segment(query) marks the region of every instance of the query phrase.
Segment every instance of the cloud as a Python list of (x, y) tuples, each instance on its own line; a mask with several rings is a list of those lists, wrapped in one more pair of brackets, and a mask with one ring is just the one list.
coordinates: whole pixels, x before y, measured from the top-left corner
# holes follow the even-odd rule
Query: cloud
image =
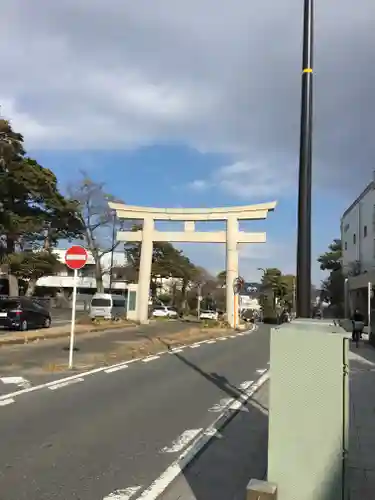
[[(268, 179), (282, 179), (289, 185), (295, 177), (298, 159), (302, 12), (301, 0), (250, 2), (243, 0), (192, 0), (188, 2), (139, 0), (135, 2), (119, 0), (65, 0), (61, 2), (46, 0), (13, 0), (2, 5), (0, 44), (2, 59), (2, 80), (1, 93), (2, 113), (13, 119), (15, 125), (26, 137), (28, 147), (39, 148), (102, 149), (133, 148), (160, 142), (179, 142), (203, 151), (222, 152), (233, 156), (236, 168), (242, 165), (245, 170), (234, 174), (236, 179), (246, 176), (242, 187), (230, 179), (230, 167), (221, 172), (223, 189), (243, 193), (250, 186), (266, 190), (270, 185)], [(374, 59), (373, 27), (375, 8), (374, 0), (342, 0), (339, 5), (334, 2), (316, 2), (316, 26), (314, 136), (314, 181), (321, 186), (357, 191), (371, 176), (375, 147), (373, 135), (375, 68), (367, 63)]]
[(239, 161), (234, 163), (220, 168), (207, 179), (196, 179), (187, 186), (196, 191), (203, 191), (208, 189), (217, 188), (226, 193), (240, 198), (247, 199), (263, 198), (268, 196), (279, 195), (285, 191), (292, 187), (291, 175), (288, 175), (286, 168), (283, 176), (280, 176), (275, 183), (274, 167), (269, 164), (254, 164), (244, 161)]

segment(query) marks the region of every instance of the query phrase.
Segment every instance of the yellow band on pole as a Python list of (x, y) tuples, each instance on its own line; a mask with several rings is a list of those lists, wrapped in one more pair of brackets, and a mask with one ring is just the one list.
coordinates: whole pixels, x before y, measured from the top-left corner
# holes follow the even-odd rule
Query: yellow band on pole
[(311, 73), (313, 72), (312, 68), (304, 68), (302, 73)]

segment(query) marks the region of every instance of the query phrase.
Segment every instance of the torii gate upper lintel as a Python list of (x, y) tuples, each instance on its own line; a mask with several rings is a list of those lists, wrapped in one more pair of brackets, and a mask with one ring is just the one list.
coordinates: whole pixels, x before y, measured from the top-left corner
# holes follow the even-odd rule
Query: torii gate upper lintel
[[(227, 275), (226, 284), (226, 304), (228, 321), (232, 328), (236, 326), (235, 300), (233, 287), (233, 283), (238, 274), (238, 243), (266, 243), (266, 233), (252, 233), (239, 230), (238, 220), (257, 220), (266, 219), (269, 212), (276, 208), (277, 201), (267, 203), (243, 206), (212, 208), (207, 209), (199, 208), (160, 208), (125, 205), (125, 204), (110, 202), (109, 207), (116, 212), (117, 218), (122, 219), (143, 220), (143, 226), (141, 230), (135, 231), (118, 231), (117, 236), (118, 241), (142, 242), (138, 289), (137, 312), (138, 320), (142, 323), (148, 323), (148, 305), (151, 274), (153, 241), (171, 242), (201, 242), (226, 243), (226, 269)], [(200, 232), (195, 230), (196, 221), (226, 221), (226, 231)], [(155, 229), (155, 221), (164, 221), (184, 221), (184, 231), (159, 231)]]

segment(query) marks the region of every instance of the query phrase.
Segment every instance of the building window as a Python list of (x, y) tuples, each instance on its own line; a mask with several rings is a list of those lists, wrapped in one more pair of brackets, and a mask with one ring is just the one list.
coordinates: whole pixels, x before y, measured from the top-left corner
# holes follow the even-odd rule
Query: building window
[(356, 235), (354, 232), (353, 237), (353, 243), (355, 246), (356, 242)]
[(345, 242), (345, 246), (344, 247), (346, 251), (347, 249), (347, 242)]
[(367, 227), (365, 224), (364, 229), (364, 233), (363, 234), (364, 238), (367, 237)]

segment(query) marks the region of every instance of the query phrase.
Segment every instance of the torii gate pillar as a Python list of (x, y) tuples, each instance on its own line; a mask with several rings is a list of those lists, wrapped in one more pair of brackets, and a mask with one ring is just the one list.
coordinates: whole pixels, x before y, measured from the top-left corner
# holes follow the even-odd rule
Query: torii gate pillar
[[(266, 233), (250, 233), (239, 230), (239, 220), (253, 220), (266, 219), (269, 211), (273, 211), (276, 206), (276, 202), (237, 207), (230, 207), (206, 209), (176, 209), (172, 208), (162, 209), (147, 207), (130, 206), (111, 202), (108, 207), (116, 211), (118, 219), (143, 220), (142, 229), (137, 231), (118, 231), (116, 240), (127, 242), (138, 242), (142, 244), (141, 250), (137, 307), (137, 318), (142, 324), (149, 323), (148, 309), (152, 263), (153, 241), (165, 242), (226, 243), (226, 303), (228, 323), (234, 328), (238, 325), (233, 282), (238, 276), (238, 243), (266, 243)], [(226, 231), (204, 232), (195, 231), (195, 221), (213, 221), (226, 221)], [(154, 222), (159, 220), (180, 221), (184, 223), (184, 231), (157, 231)]]

